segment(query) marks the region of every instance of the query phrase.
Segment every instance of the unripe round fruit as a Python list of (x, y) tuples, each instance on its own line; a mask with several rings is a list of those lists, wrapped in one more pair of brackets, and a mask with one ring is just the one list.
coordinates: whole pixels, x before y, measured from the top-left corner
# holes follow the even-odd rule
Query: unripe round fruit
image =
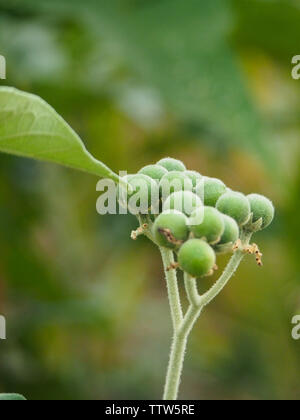
[(223, 215), (224, 225), (224, 231), (218, 244), (218, 245), (229, 244), (233, 244), (238, 240), (239, 236), (239, 228), (235, 220), (229, 216), (225, 215)]
[(178, 256), (178, 262), (182, 270), (192, 276), (197, 278), (203, 276), (207, 274), (212, 270), (214, 266), (216, 261), (216, 257), (215, 253), (211, 247), (204, 241), (200, 239), (190, 239), (182, 245), (179, 251)]
[(128, 174), (122, 177), (122, 179), (123, 179), (128, 182), (130, 182), (128, 181), (136, 176), (136, 174)]
[(160, 192), (164, 199), (174, 192), (179, 191), (192, 191), (193, 187), (193, 185), (191, 180), (184, 172), (174, 171), (170, 171), (172, 172), (167, 172), (162, 178), (159, 184), (160, 190)]
[(275, 211), (273, 204), (269, 199), (261, 195), (257, 194), (251, 194), (247, 196), (247, 197), (250, 204), (251, 211), (253, 214), (252, 222), (256, 222), (260, 219), (262, 219), (262, 221), (261, 230), (265, 228), (270, 225), (273, 220)]
[(151, 201), (151, 189), (152, 187), (155, 192), (157, 189), (157, 185), (154, 181), (153, 179), (146, 175), (142, 174), (137, 174), (129, 177), (128, 182), (133, 188), (135, 190), (127, 195), (131, 198), (137, 191), (139, 189), (142, 182), (147, 186), (146, 192), (144, 193), (148, 195), (149, 201), (150, 203)]
[(197, 195), (192, 192), (188, 191), (178, 191), (180, 192), (175, 192), (170, 195), (165, 201), (163, 205), (163, 211), (170, 210), (176, 210), (180, 211), (188, 216), (190, 216), (194, 210), (203, 205), (201, 199)]
[(196, 171), (188, 170), (184, 172), (191, 180), (193, 184), (193, 188), (195, 189), (198, 183), (202, 178), (202, 175)]
[(226, 191), (226, 185), (220, 180), (216, 178), (204, 177), (203, 182), (204, 205), (209, 206), (215, 207), (216, 204), (218, 200)]
[(219, 211), (235, 219), (239, 226), (244, 225), (249, 220), (250, 214), (250, 205), (248, 200), (246, 196), (241, 193), (237, 192), (227, 192), (221, 196), (217, 202), (216, 207)]
[(128, 175), (124, 177), (124, 178), (132, 188), (132, 191), (127, 191), (127, 203), (126, 200), (126, 196), (124, 188), (120, 187), (118, 189), (118, 197), (119, 201), (122, 206), (127, 208), (129, 201), (135, 194), (139, 193), (140, 197), (135, 204), (138, 206), (143, 205), (147, 202), (147, 208), (142, 208), (142, 213), (148, 213), (147, 209), (148, 210), (151, 206), (151, 204), (156, 205), (159, 199), (159, 188), (157, 183), (153, 179), (146, 175), (142, 174), (137, 174), (133, 175)]
[(188, 220), (186, 216), (182, 213), (178, 211), (174, 210), (169, 210), (171, 211), (166, 211), (160, 214), (156, 219), (153, 226), (153, 234), (157, 243), (161, 246), (173, 249), (179, 246), (181, 241), (183, 242), (187, 240), (189, 234), (189, 230), (187, 224)]
[(219, 211), (213, 207), (207, 207), (195, 210), (192, 214), (190, 218), (190, 230), (194, 233), (195, 237), (206, 240), (208, 243), (215, 244), (220, 241), (222, 235), (223, 235), (225, 227), (223, 215)]
[(168, 173), (168, 172), (165, 168), (161, 166), (156, 164), (157, 165), (149, 165), (142, 168), (139, 172), (141, 174), (147, 175), (148, 176), (158, 182), (159, 182), (164, 175)]
[[(117, 201), (124, 205), (124, 197), (126, 193), (126, 187), (123, 185), (118, 184), (117, 189)], [(128, 174), (124, 176), (123, 175), (122, 179), (129, 184), (130, 179), (131, 179), (136, 175), (132, 174)], [(128, 195), (128, 192), (127, 193)]]
[(169, 157), (167, 158), (161, 159), (157, 164), (163, 167), (169, 171), (178, 171), (182, 172), (186, 170), (186, 169), (185, 165), (180, 161)]

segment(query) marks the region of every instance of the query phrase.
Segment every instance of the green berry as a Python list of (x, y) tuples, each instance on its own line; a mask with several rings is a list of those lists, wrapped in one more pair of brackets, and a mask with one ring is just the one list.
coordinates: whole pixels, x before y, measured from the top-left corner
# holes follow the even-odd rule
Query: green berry
[(146, 187), (145, 191), (142, 193), (146, 194), (149, 199), (149, 203), (151, 200), (151, 187), (155, 188), (153, 189), (158, 189), (154, 185), (153, 179), (146, 175), (142, 174), (135, 174), (137, 175), (130, 176), (128, 180), (128, 183), (133, 187), (133, 191), (127, 195), (129, 198), (133, 196), (136, 192), (141, 190), (141, 186), (145, 185)]
[(136, 176), (136, 174), (135, 174), (128, 174), (124, 176), (123, 179), (128, 182), (130, 182), (128, 181)]
[(199, 173), (195, 171), (188, 170), (184, 172), (191, 180), (193, 184), (193, 185), (194, 190), (197, 186), (197, 185), (202, 178), (202, 175)]
[(155, 180), (158, 182), (159, 182), (164, 175), (168, 173), (168, 172), (165, 168), (161, 166), (156, 164), (157, 165), (149, 165), (142, 168), (139, 172), (141, 174), (142, 174), (146, 175)]
[(157, 183), (153, 179), (146, 175), (142, 174), (137, 174), (133, 175), (128, 175), (124, 177), (128, 182), (128, 184), (132, 187), (132, 191), (127, 191), (127, 198), (126, 195), (126, 191), (122, 187), (118, 189), (118, 196), (120, 204), (124, 207), (129, 209), (132, 213), (136, 214), (135, 207), (140, 207), (139, 212), (143, 214), (148, 214), (150, 209), (152, 205), (155, 206), (157, 205), (159, 198), (159, 188)]
[[(154, 195), (156, 195), (157, 199), (159, 198), (158, 189), (157, 183), (151, 178), (149, 176), (142, 174), (136, 174), (128, 180), (129, 184), (133, 187), (133, 192), (129, 194), (129, 198), (130, 198), (137, 192), (141, 192), (141, 197), (147, 195), (148, 199), (149, 207), (148, 205), (149, 209), (151, 205), (151, 200)], [(141, 188), (144, 187), (145, 185), (145, 188)]]
[[(117, 199), (123, 206), (124, 204), (124, 198), (127, 193), (128, 195), (128, 193), (123, 185), (118, 184), (117, 189)], [(129, 184), (130, 179), (131, 179), (136, 175), (132, 174), (130, 174), (123, 176), (122, 179)]]
[(180, 211), (188, 216), (190, 216), (194, 210), (203, 205), (201, 199), (197, 195), (190, 191), (179, 191), (171, 194), (165, 201), (163, 205), (163, 211), (170, 210), (176, 210)]
[(200, 239), (190, 239), (182, 245), (179, 251), (178, 258), (178, 262), (182, 270), (192, 276), (197, 278), (208, 274), (212, 270), (214, 266), (216, 261), (216, 257), (215, 253), (211, 247), (204, 241)]
[[(203, 191), (200, 191), (200, 195), (202, 192), (204, 196), (204, 203), (206, 206), (210, 206), (215, 207), (216, 204), (218, 200), (226, 191), (226, 185), (220, 180), (216, 178), (204, 177), (203, 182)], [(199, 191), (196, 192), (199, 194)]]
[(261, 230), (265, 228), (270, 225), (273, 220), (275, 211), (273, 204), (269, 199), (261, 195), (257, 194), (251, 194), (247, 196), (250, 205), (251, 211), (253, 215), (252, 220), (254, 223), (262, 219)]
[(229, 216), (225, 215), (223, 215), (224, 227), (224, 231), (219, 242), (220, 245), (227, 244), (234, 244), (237, 240), (239, 237), (239, 228), (235, 220)]
[(167, 197), (174, 192), (179, 191), (192, 191), (193, 187), (193, 185), (191, 179), (183, 172), (175, 171), (171, 171), (164, 175), (161, 180), (159, 184), (160, 188), (160, 193), (163, 199), (163, 200)]
[(178, 246), (183, 242), (187, 240), (189, 234), (189, 230), (187, 225), (188, 221), (187, 217), (182, 213), (178, 211), (174, 210), (169, 210), (171, 211), (166, 211), (160, 214), (156, 219), (153, 226), (153, 234), (156, 241), (159, 245), (165, 247), (174, 249)]
[(249, 220), (250, 214), (250, 205), (248, 200), (246, 196), (241, 193), (235, 192), (231, 192), (229, 191), (222, 195), (217, 202), (216, 206), (219, 211), (235, 219), (237, 223), (241, 226), (245, 224)]
[(189, 221), (191, 226), (190, 227), (191, 230), (197, 238), (205, 239), (209, 243), (214, 244), (220, 241), (222, 234), (223, 236), (225, 226), (224, 225), (224, 219), (222, 214), (216, 209), (212, 207), (204, 207), (194, 211), (191, 216)]
[(186, 168), (184, 164), (180, 161), (169, 157), (167, 158), (161, 159), (157, 164), (163, 167), (168, 171), (178, 171), (182, 172), (186, 170)]

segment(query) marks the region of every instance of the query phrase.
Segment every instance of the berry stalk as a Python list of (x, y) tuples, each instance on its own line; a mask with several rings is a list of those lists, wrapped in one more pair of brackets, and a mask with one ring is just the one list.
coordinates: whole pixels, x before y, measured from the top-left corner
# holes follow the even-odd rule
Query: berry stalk
[(164, 268), (167, 286), (169, 301), (171, 311), (171, 315), (173, 324), (174, 333), (175, 335), (180, 326), (183, 320), (183, 316), (180, 299), (177, 280), (176, 269), (170, 269), (175, 262), (174, 255), (172, 251), (162, 247), (159, 247), (162, 257)]
[[(246, 253), (255, 255), (258, 265), (262, 265), (260, 250), (256, 244), (249, 244), (252, 234), (270, 225), (274, 217), (274, 206), (270, 200), (258, 194), (245, 195), (231, 190), (220, 180), (203, 176), (198, 172), (186, 170), (185, 164), (175, 159), (165, 158), (157, 163), (142, 168), (137, 175), (129, 175), (126, 180), (134, 188), (127, 206), (134, 208), (143, 202), (144, 206), (136, 213), (140, 224), (139, 228), (130, 235), (135, 240), (143, 234), (159, 247), (163, 262), (173, 326), (173, 336), (164, 390), (164, 400), (177, 400), (188, 338), (195, 323), (203, 310), (224, 288), (236, 271)], [(197, 279), (212, 275), (217, 268), (216, 260), (218, 253), (234, 253), (222, 274), (216, 282), (207, 292), (200, 296), (197, 287)], [(185, 314), (182, 309), (177, 278), (177, 268), (184, 272), (184, 284), (189, 306)], [(145, 187), (141, 187), (142, 180)]]
[[(161, 247), (167, 279), (172, 274), (171, 284), (172, 288), (168, 282), (169, 299), (174, 328), (174, 332), (165, 384), (163, 400), (177, 400), (182, 373), (186, 349), (189, 335), (195, 323), (199, 317), (204, 307), (210, 303), (223, 289), (236, 271), (245, 254), (242, 250), (238, 250), (231, 258), (228, 264), (220, 278), (211, 288), (208, 292), (201, 296), (198, 295), (196, 280), (185, 273), (185, 286), (190, 305), (183, 319), (178, 314), (179, 307), (181, 315), (182, 313), (179, 294), (177, 286), (176, 275), (176, 270), (167, 271), (166, 268), (170, 266), (170, 262), (175, 257), (170, 258), (170, 253), (173, 257), (172, 251), (167, 251)], [(242, 231), (241, 236), (241, 241), (243, 246), (247, 246), (252, 236), (251, 232)], [(170, 260), (166, 261), (166, 252), (168, 252)], [(180, 317), (183, 320), (179, 321)]]

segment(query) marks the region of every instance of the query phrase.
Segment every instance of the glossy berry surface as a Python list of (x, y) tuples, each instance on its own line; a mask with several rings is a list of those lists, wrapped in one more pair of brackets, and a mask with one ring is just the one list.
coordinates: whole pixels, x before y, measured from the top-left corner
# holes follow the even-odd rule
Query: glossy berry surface
[(196, 278), (204, 276), (208, 274), (212, 270), (214, 266), (216, 261), (216, 257), (215, 253), (211, 247), (204, 241), (200, 239), (190, 239), (182, 245), (179, 251), (178, 257), (178, 261), (180, 266), (183, 271)]

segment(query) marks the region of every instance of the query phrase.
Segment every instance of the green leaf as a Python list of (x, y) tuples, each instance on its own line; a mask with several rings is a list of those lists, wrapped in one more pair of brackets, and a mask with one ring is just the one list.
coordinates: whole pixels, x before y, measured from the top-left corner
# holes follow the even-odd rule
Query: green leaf
[[(49, 15), (79, 19), (86, 23), (99, 50), (99, 67), (105, 56), (111, 57), (109, 63), (119, 63), (113, 69), (114, 74), (121, 73), (122, 79), (109, 78), (111, 92), (115, 92), (115, 98), (130, 115), (138, 114), (139, 102), (134, 103), (132, 99), (135, 95), (136, 89), (152, 93), (151, 99), (156, 103), (158, 108), (163, 108), (172, 113), (181, 124), (195, 136), (209, 137), (209, 141), (242, 147), (258, 154), (265, 159), (273, 159), (272, 144), (266, 140), (269, 136), (268, 127), (256, 108), (240, 65), (238, 57), (232, 46), (230, 36), (235, 22), (235, 18), (230, 0), (190, 0), (187, 4), (181, 0), (155, 0), (151, 1), (139, 0), (87, 0), (83, 2), (79, 0), (54, 0), (50, 2), (46, 0), (16, 0), (17, 6)], [(93, 90), (97, 89), (98, 80), (93, 76)], [(86, 75), (87, 68), (82, 73)]]
[(118, 176), (104, 164), (93, 157), (86, 149), (80, 138), (55, 110), (40, 98), (34, 95), (22, 92), (13, 88), (0, 87), (0, 152), (12, 154), (35, 159), (57, 163), (71, 168), (81, 170), (102, 177), (110, 178), (117, 182), (122, 182)]
[(18, 401), (25, 401), (26, 399), (26, 398), (19, 394), (0, 394), (0, 401), (7, 401), (11, 400)]

